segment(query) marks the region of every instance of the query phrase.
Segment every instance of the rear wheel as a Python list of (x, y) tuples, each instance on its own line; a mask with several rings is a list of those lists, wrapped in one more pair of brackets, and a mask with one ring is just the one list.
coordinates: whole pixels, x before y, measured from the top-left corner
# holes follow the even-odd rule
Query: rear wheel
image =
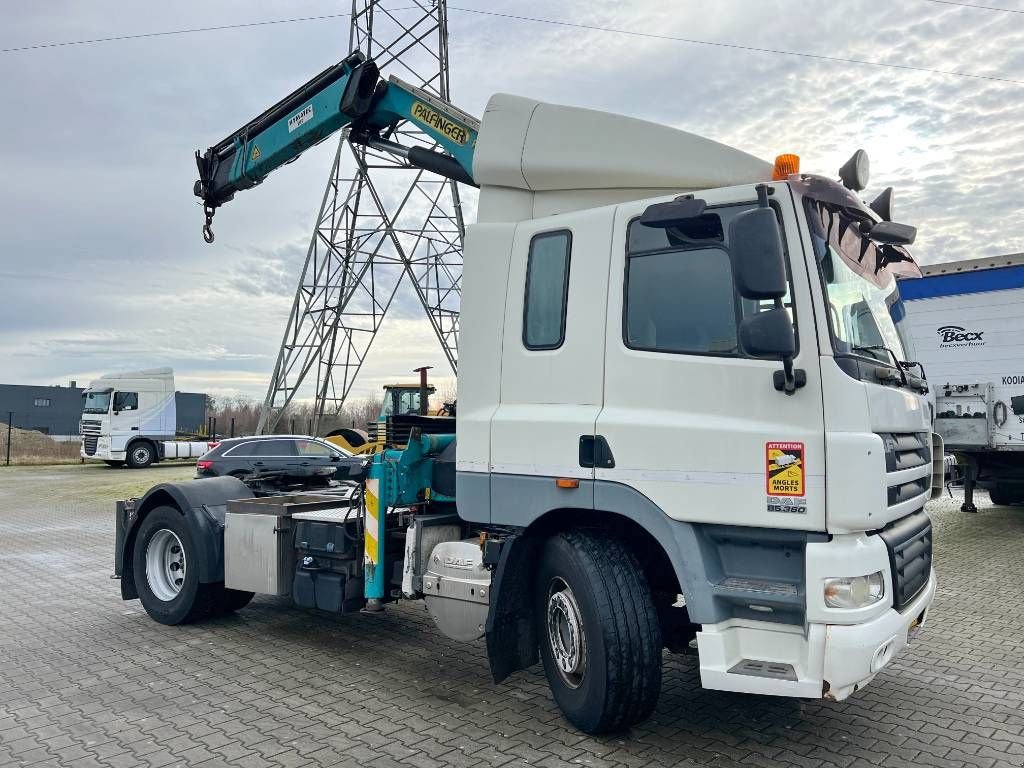
[(145, 468), (152, 464), (155, 459), (155, 451), (153, 445), (146, 441), (142, 440), (134, 443), (129, 446), (127, 454), (127, 463), (132, 468)]
[(221, 602), (224, 591), (222, 584), (200, 584), (198, 578), (198, 549), (194, 543), (186, 521), (179, 511), (171, 507), (161, 506), (152, 510), (141, 523), (133, 553), (133, 567), (136, 589), (143, 607), (152, 618), (160, 623), (172, 625), (196, 621), (222, 611)]
[(553, 537), (544, 544), (535, 586), (536, 612), (541, 655), (552, 695), (568, 720), (585, 733), (597, 733), (622, 730), (649, 717), (657, 703), (661, 685), (661, 634), (656, 611), (645, 576), (635, 556), (616, 540), (600, 535), (568, 532)]

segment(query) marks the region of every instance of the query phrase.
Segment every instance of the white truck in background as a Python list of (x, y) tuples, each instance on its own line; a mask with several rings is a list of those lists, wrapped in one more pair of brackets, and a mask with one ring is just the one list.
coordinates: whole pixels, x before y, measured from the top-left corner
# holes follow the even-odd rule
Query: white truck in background
[(83, 408), (80, 426), (82, 440), (81, 453), (82, 458), (103, 460), (109, 465), (142, 468), (165, 459), (197, 458), (210, 449), (209, 441), (176, 440), (179, 433), (198, 431), (194, 414), (188, 422), (179, 424), (179, 402), (186, 407), (188, 398), (194, 399), (203, 396), (176, 392), (172, 368), (163, 367), (153, 369), (107, 375), (92, 381), (83, 393)]
[(964, 512), (977, 512), (972, 495), (975, 486), (987, 489), (995, 505), (1024, 503), (1024, 252), (1000, 257), (975, 259), (922, 266), (922, 278), (901, 281), (900, 288), (907, 314), (906, 324), (917, 360), (925, 367), (934, 397), (935, 428), (962, 468), (965, 488)]

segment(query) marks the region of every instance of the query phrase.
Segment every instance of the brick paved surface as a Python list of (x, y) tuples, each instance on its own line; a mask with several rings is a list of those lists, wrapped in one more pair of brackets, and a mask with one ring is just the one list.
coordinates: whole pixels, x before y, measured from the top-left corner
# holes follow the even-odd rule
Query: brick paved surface
[(157, 481), (188, 476), (188, 468), (157, 467), (141, 472), (76, 467), (0, 469), (0, 765), (96, 766), (252, 766), (358, 765), (379, 766), (572, 765), (595, 766), (1023, 766), (1024, 757), (1024, 509), (994, 508), (982, 494), (978, 516), (961, 515), (952, 500), (930, 505), (937, 530), (938, 600), (928, 625), (910, 649), (855, 698), (841, 705), (701, 691), (694, 658), (667, 656), (663, 696), (652, 720), (619, 737), (593, 738), (578, 734), (559, 717), (539, 668), (518, 675), (501, 687), (491, 685), (481, 644), (461, 645), (438, 635), (419, 603), (389, 609), (383, 616), (331, 619), (293, 609), (281, 600), (259, 599), (237, 615), (197, 626), (165, 627), (150, 621), (137, 602), (121, 602), (117, 583), (110, 580), (114, 498), (136, 494)]

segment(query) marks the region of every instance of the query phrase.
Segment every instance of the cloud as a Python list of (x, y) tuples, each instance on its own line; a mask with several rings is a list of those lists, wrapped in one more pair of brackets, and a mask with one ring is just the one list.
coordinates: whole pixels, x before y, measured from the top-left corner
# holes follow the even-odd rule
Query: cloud
[[(334, 20), (0, 55), (0, 96), (10, 117), (0, 122), (0, 166), (8, 183), (0, 185), (0, 366), (5, 381), (44, 383), (151, 365), (174, 365), (180, 386), (262, 398), (286, 323), (337, 145), (328, 140), (218, 212), (213, 247), (200, 241), (201, 210), (192, 194), (194, 149), (212, 144), (346, 53), (347, 22)], [(805, 170), (831, 174), (860, 146), (873, 158), (870, 195), (894, 185), (897, 218), (920, 227), (916, 254), (925, 263), (1023, 251), (1024, 213), (1017, 188), (1024, 173), (1024, 86), (576, 29), (449, 11), (452, 100), (476, 115), (496, 90), (622, 113), (675, 125), (769, 158), (782, 151), (799, 153)], [(674, 36), (1024, 79), (1024, 27), (993, 13), (921, 3), (714, 0), (607, 2), (508, 0), (471, 7)], [(18, 5), (0, 29), (0, 46), (325, 13), (320, 0), (205, 3), (195, 0), (160, 6), (99, 0), (88, 5), (64, 2)], [(365, 395), (425, 362), (446, 376), (446, 364), (408, 284), (396, 294), (391, 314), (367, 359), (354, 394)], [(400, 218), (403, 246), (411, 248), (430, 201), (415, 197)], [(388, 210), (394, 212), (402, 182), (397, 173), (379, 183)], [(380, 294), (388, 294), (400, 271), (381, 272)], [(462, 190), (467, 221), (475, 214), (476, 193)]]

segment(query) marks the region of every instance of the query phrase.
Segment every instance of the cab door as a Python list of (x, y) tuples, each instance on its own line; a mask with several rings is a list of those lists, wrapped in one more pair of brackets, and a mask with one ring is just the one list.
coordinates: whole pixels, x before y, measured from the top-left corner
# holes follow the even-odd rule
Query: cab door
[(785, 301), (794, 319), (799, 347), (794, 366), (805, 374), (807, 383), (790, 396), (775, 388), (773, 378), (781, 362), (751, 358), (740, 345), (738, 329), (743, 316), (768, 308), (738, 297), (733, 284), (728, 237), (729, 220), (757, 204), (754, 187), (699, 193), (708, 203), (704, 216), (675, 230), (645, 228), (636, 220), (651, 201), (621, 204), (616, 213), (609, 272), (603, 405), (595, 431), (606, 442), (615, 466), (596, 468), (596, 504), (600, 508), (606, 483), (627, 484), (647, 497), (672, 518), (697, 522), (823, 531), (825, 526), (824, 487), (825, 465), (821, 382), (807, 272), (792, 199), (786, 185), (776, 185), (771, 200), (787, 245), (791, 290)]
[(581, 459), (581, 443), (593, 438), (595, 421), (602, 405), (605, 312), (609, 253), (614, 208), (608, 207), (520, 223), (513, 245), (505, 310), (500, 382), (500, 401), (491, 423), (491, 520), (504, 523), (527, 522), (530, 514), (555, 506), (587, 508), (593, 507), (592, 483), (582, 481), (577, 488), (557, 488), (555, 478), (591, 481), (594, 467)]

